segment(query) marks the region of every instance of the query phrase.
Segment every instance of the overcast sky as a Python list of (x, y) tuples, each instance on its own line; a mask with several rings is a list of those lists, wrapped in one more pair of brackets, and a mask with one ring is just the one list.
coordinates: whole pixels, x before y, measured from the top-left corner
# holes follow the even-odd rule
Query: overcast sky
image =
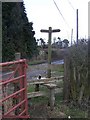
[[(88, 1), (90, 0), (53, 0), (24, 0), (24, 2), (26, 10), (27, 16), (30, 22), (33, 22), (33, 27), (35, 31), (36, 34), (35, 35), (36, 39), (42, 38), (48, 40), (48, 34), (46, 33), (41, 33), (40, 30), (43, 29), (49, 29), (47, 28), (52, 27), (52, 29), (59, 29), (62, 31), (58, 33), (53, 33), (52, 38), (52, 42), (54, 37), (60, 37), (62, 40), (66, 38), (67, 39), (70, 41), (71, 39), (71, 31), (73, 27), (73, 38), (75, 41), (76, 37), (76, 9), (79, 9), (79, 38), (88, 37)], [(59, 9), (59, 11), (57, 8), (54, 3), (54, 1), (55, 1)]]

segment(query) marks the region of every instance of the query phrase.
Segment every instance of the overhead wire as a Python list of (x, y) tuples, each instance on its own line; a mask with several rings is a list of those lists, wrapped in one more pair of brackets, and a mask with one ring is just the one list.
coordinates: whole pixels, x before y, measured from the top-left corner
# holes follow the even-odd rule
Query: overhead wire
[(74, 11), (75, 11), (75, 9), (70, 1), (68, 0), (69, 5), (71, 6)]
[[(75, 9), (70, 1), (71, 0), (68, 0), (68, 2), (71, 7), (75, 12), (77, 10)], [(72, 40), (73, 36), (73, 30), (72, 28), (71, 35), (71, 44), (72, 46), (72, 42), (73, 38)]]
[(58, 6), (56, 2), (54, 1), (56, 0), (53, 0), (54, 3), (57, 9), (62, 17), (64, 21), (67, 25), (70, 29), (70, 27), (68, 23), (67, 23), (65, 19)]
[[(64, 17), (59, 8), (56, 2), (54, 1), (56, 0), (53, 0), (54, 3), (56, 7), (59, 12), (59, 13), (62, 17), (67, 26), (71, 29), (69, 25), (66, 21)], [(68, 31), (66, 29), (67, 35), (69, 35)]]

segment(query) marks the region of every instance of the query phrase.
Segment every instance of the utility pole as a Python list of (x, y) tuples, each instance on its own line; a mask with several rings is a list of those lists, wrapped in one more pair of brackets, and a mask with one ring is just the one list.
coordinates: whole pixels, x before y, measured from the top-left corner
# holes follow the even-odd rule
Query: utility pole
[(60, 32), (60, 29), (56, 29), (52, 30), (52, 27), (49, 27), (49, 30), (47, 30), (41, 29), (40, 32), (48, 33), (48, 68), (47, 77), (50, 78), (51, 76), (51, 41), (52, 33), (55, 32)]
[(72, 46), (73, 34), (73, 30), (72, 28), (71, 35), (71, 46)]
[[(90, 0), (88, 3), (88, 70), (90, 70), (90, 61), (89, 63), (90, 59)], [(88, 71), (88, 99), (89, 97), (88, 104), (88, 119), (90, 119), (90, 71)]]
[(78, 46), (78, 8), (76, 11), (76, 40)]

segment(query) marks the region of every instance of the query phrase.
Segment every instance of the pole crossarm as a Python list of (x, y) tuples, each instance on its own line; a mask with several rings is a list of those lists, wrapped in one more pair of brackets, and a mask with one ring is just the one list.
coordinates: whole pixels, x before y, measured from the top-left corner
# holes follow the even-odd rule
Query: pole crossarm
[(49, 30), (45, 30), (41, 29), (40, 32), (44, 32), (49, 33)]
[(51, 31), (53, 32), (60, 32), (60, 29), (55, 29), (53, 30)]
[(49, 27), (49, 30), (41, 29), (40, 32), (51, 33), (56, 32), (60, 32), (62, 30), (58, 29), (54, 29), (53, 31), (51, 27)]

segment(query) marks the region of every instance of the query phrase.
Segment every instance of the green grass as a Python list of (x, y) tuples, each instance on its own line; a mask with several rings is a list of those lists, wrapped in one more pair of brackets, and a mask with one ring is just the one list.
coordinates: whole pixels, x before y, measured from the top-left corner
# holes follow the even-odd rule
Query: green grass
[[(66, 105), (68, 104), (63, 103), (63, 93), (57, 93), (59, 94), (55, 94), (55, 109), (59, 111), (58, 112), (60, 111), (66, 114), (66, 115), (71, 117), (72, 118), (85, 118), (86, 115), (87, 117), (87, 112), (82, 110), (79, 108), (75, 106), (71, 106), (70, 104)], [(29, 103), (34, 105), (35, 104), (48, 104), (48, 98), (44, 96), (45, 97), (40, 97), (32, 98)], [(34, 84), (33, 86), (32, 84), (29, 88), (28, 86), (28, 92), (33, 92), (35, 88)], [(41, 86), (40, 89), (40, 91), (47, 91), (48, 93), (48, 89), (45, 87)], [(57, 84), (60, 85), (61, 88), (63, 86), (63, 82), (62, 81), (59, 83)]]
[[(28, 92), (35, 92), (35, 85), (32, 85), (28, 86), (28, 90), (27, 88)], [(40, 84), (39, 89), (41, 91), (49, 92), (48, 91), (48, 90), (45, 86), (41, 86)]]
[(57, 86), (61, 88), (63, 88), (63, 80), (59, 82), (57, 82)]
[(58, 103), (60, 104), (57, 104), (58, 109), (66, 114), (66, 115), (71, 117), (72, 118), (85, 118), (86, 113), (87, 115), (86, 111), (80, 110), (82, 109), (75, 107), (77, 106), (73, 106), (71, 107), (66, 105), (62, 103)]
[(82, 110), (81, 110), (78, 108), (73, 107), (71, 108), (68, 107), (65, 112), (68, 116), (71, 116), (71, 118), (85, 118), (85, 116), (86, 112)]
[(29, 60), (28, 65), (36, 65), (41, 64), (46, 62), (46, 60), (32, 60), (34, 61), (30, 61)]
[(81, 109), (77, 106), (73, 106), (72, 104), (72, 107), (69, 103), (67, 106), (64, 102), (63, 104), (63, 94), (64, 93), (55, 95), (56, 101), (56, 106), (55, 106), (58, 110), (59, 111), (60, 111), (66, 114), (66, 115), (71, 117), (72, 118), (83, 118), (87, 117), (87, 112)]
[(56, 76), (63, 76), (64, 72), (64, 66), (62, 65), (52, 65), (51, 69), (52, 73), (51, 75), (55, 77)]
[(35, 86), (33, 85), (29, 85), (27, 89), (28, 92), (34, 92), (35, 90)]
[(48, 98), (43, 96), (41, 97), (31, 98), (31, 100), (30, 100), (32, 104), (33, 104), (46, 103), (47, 105), (48, 99)]
[[(56, 100), (55, 98), (56, 102), (55, 103), (55, 109), (58, 110), (59, 113), (60, 111), (66, 114), (66, 116), (70, 116), (72, 118), (86, 118), (84, 117), (88, 115), (87, 114), (86, 111), (84, 111), (74, 106), (71, 107), (66, 105), (61, 101), (63, 101), (63, 97), (61, 93), (61, 96), (60, 94), (56, 94), (58, 95), (55, 95)], [(33, 105), (32, 104), (34, 105), (35, 104), (47, 104), (48, 106), (48, 98), (46, 97), (35, 97), (37, 98), (32, 98), (29, 103), (29, 104)]]
[(64, 72), (64, 65), (52, 65), (52, 71)]

